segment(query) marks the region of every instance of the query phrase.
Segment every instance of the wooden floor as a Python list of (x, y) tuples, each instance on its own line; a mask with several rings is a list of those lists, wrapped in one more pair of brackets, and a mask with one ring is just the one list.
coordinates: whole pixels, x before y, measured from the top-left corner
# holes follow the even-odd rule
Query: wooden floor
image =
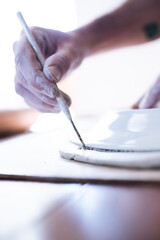
[(160, 185), (139, 184), (123, 185), (94, 185), (86, 184), (82, 185), (78, 184), (60, 184), (17, 182), (10, 181), (0, 181), (0, 188), (1, 193), (0, 202), (0, 240), (17, 240), (22, 239), (37, 240), (107, 240), (133, 240), (143, 239), (160, 240)]

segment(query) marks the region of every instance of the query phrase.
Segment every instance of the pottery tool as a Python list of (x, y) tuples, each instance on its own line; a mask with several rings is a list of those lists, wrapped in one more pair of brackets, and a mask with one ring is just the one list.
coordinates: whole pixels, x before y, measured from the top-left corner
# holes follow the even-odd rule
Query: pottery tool
[[(35, 52), (40, 63), (43, 69), (45, 60), (37, 43), (29, 28), (26, 23), (21, 13), (22, 12), (18, 12), (17, 14), (18, 18), (22, 25), (24, 31), (29, 42), (31, 46)], [(79, 139), (82, 144), (83, 148), (86, 149), (86, 147), (83, 140), (82, 139), (73, 121), (69, 110), (66, 104), (65, 100), (60, 91), (58, 87), (55, 82), (55, 87), (58, 93), (56, 98), (61, 109), (64, 113), (69, 121), (71, 122), (72, 126), (76, 133)]]

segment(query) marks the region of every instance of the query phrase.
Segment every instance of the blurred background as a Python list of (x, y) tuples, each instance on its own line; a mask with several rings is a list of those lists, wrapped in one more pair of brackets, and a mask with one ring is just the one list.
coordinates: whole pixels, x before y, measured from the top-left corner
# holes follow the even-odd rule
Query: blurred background
[[(160, 72), (160, 47), (159, 40), (144, 45), (116, 50), (94, 56), (85, 60), (79, 68), (64, 81), (59, 86), (70, 95), (73, 103), (71, 109), (76, 116), (100, 116), (105, 114), (108, 110), (129, 108), (148, 88), (156, 78)], [(17, 96), (14, 89), (14, 58), (12, 50), (13, 42), (18, 39), (21, 31), (21, 26), (16, 15), (17, 10), (22, 12), (29, 26), (38, 26), (55, 29), (63, 31), (69, 31), (85, 24), (99, 16), (113, 10), (124, 2), (124, 0), (114, 0), (110, 1), (102, 0), (44, 0), (46, 1), (36, 0), (33, 1), (29, 0), (7, 0), (1, 3), (0, 14), (0, 27), (1, 31), (0, 48), (0, 52), (1, 56), (0, 61), (1, 70), (0, 87), (0, 110), (11, 110), (28, 108), (21, 97)], [(43, 118), (48, 118), (52, 114), (43, 114)], [(45, 119), (42, 125), (45, 125)]]
[[(64, 81), (59, 86), (70, 95), (73, 103), (71, 107), (71, 110), (74, 117), (102, 117), (108, 110), (123, 109), (128, 109), (148, 88), (160, 73), (160, 41), (158, 40), (149, 44), (117, 50), (97, 55), (93, 57), (86, 59), (79, 68)], [(70, 31), (91, 21), (101, 15), (111, 11), (123, 3), (125, 0), (7, 0), (1, 1), (0, 12), (0, 28), (1, 32), (0, 45), (0, 111), (7, 110), (16, 110), (29, 108), (20, 97), (16, 94), (14, 88), (14, 76), (15, 72), (14, 65), (14, 57), (12, 49), (13, 42), (18, 39), (21, 31), (21, 26), (16, 15), (17, 11), (21, 11), (29, 26), (37, 26), (56, 29), (63, 31)], [(1, 214), (1, 219), (4, 218), (1, 222), (1, 235), (0, 239), (30, 239), (36, 239), (35, 234), (36, 229), (34, 224), (32, 236), (30, 236), (29, 228), (26, 230), (24, 238), (21, 236), (24, 230), (24, 226), (28, 224), (30, 219), (35, 220), (44, 213), (46, 209), (42, 206), (49, 206), (62, 195), (61, 188), (57, 185), (57, 192), (52, 191), (52, 185), (46, 186), (30, 186), (28, 183), (23, 193), (24, 185), (17, 185), (11, 188), (5, 182), (4, 189), (4, 193), (0, 199), (1, 206), (5, 206)], [(37, 122), (32, 126), (31, 130), (36, 132), (61, 127), (66, 124), (61, 114), (56, 115), (52, 114), (41, 114)], [(91, 195), (92, 201), (87, 200), (86, 205), (88, 210), (88, 202), (91, 210), (97, 195)], [(18, 225), (22, 231), (14, 233)], [(23, 208), (27, 209), (27, 215), (23, 213)], [(10, 196), (11, 200), (9, 204), (5, 205)], [(24, 206), (25, 200), (23, 199), (27, 199), (27, 205)], [(11, 214), (7, 219), (7, 212)], [(19, 238), (13, 235), (18, 233)], [(66, 192), (69, 192), (67, 185)], [(49, 190), (49, 195), (45, 193)], [(20, 197), (16, 197), (21, 193)], [(12, 122), (12, 115), (10, 117)]]

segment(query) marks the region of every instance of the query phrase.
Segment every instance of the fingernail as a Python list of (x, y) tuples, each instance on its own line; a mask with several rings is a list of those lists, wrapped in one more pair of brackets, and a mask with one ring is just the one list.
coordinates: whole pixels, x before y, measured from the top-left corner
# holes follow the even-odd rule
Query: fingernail
[(45, 91), (49, 97), (54, 98), (55, 98), (57, 94), (56, 93), (53, 88), (50, 88), (46, 87)]
[(36, 80), (37, 88), (38, 86), (39, 90), (41, 90), (42, 93), (50, 97), (51, 98), (53, 98), (57, 96), (57, 92), (54, 88), (50, 86), (50, 83), (48, 82), (49, 84), (45, 83), (44, 84), (44, 79), (40, 77), (37, 77)]
[(46, 95), (51, 98), (55, 98), (57, 94), (55, 94), (55, 91), (51, 88), (45, 87), (47, 86), (42, 86), (41, 89), (41, 93), (45, 95)]
[(54, 81), (57, 82), (61, 79), (62, 75), (59, 69), (57, 68), (59, 67), (51, 66), (53, 67), (48, 67), (47, 70), (44, 71), (44, 72), (46, 76), (50, 81)]

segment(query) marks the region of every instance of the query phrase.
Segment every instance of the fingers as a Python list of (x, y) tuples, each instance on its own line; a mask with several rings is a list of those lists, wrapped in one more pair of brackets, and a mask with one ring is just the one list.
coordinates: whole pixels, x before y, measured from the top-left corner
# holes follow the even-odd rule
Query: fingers
[(160, 92), (158, 88), (157, 89), (155, 85), (154, 87), (153, 87), (146, 93), (145, 94), (143, 98), (142, 99), (139, 104), (139, 108), (151, 108), (155, 106), (158, 100)]
[(20, 37), (22, 38), (17, 45), (15, 42), (14, 46), (15, 60), (16, 68), (21, 72), (23, 76), (27, 81), (27, 82), (30, 87), (35, 89), (35, 91), (38, 91), (52, 98), (57, 96), (57, 91), (53, 82), (48, 81), (48, 80), (42, 71), (42, 68), (40, 64), (37, 60), (37, 59), (36, 55), (31, 47), (25, 37)]
[[(25, 80), (21, 74), (16, 74), (15, 79), (15, 88), (17, 93), (24, 98), (24, 99), (27, 104), (41, 112), (48, 112), (57, 113), (61, 111), (61, 109), (60, 109), (57, 101), (56, 98), (51, 98), (41, 93), (33, 91), (33, 93), (27, 84), (27, 83), (23, 85), (20, 84), (25, 82)], [(70, 106), (71, 102), (71, 100), (69, 97), (69, 96), (62, 92), (62, 94), (65, 100), (67, 105)], [(21, 79), (21, 81), (18, 80)]]
[(21, 85), (17, 85), (16, 90), (16, 91), (19, 95), (23, 96), (24, 99), (27, 104), (32, 107), (36, 109), (41, 112), (56, 113), (60, 112), (60, 110), (57, 106), (57, 105), (56, 103), (54, 107), (54, 105), (50, 105), (39, 99), (34, 95), (22, 86)]
[(138, 109), (139, 107), (139, 105), (144, 95), (137, 101), (137, 102), (132, 105), (132, 109)]
[(68, 107), (70, 106), (72, 102), (71, 99), (67, 94), (62, 91), (60, 91)]
[(144, 109), (148, 108), (159, 107), (160, 95), (160, 78), (157, 79), (157, 80), (149, 90), (141, 97), (139, 101), (132, 106), (133, 109)]
[[(63, 49), (58, 50), (58, 52), (54, 54), (53, 53), (58, 49), (56, 44), (51, 44), (50, 37), (51, 36), (47, 36), (47, 32), (43, 29), (38, 28), (37, 33), (32, 28), (32, 32), (35, 36), (36, 40), (42, 51), (42, 52), (46, 58), (49, 52), (52, 54), (46, 61), (43, 70), (41, 65), (37, 59), (36, 55), (34, 51), (30, 45), (23, 32), (22, 33), (19, 41), (14, 43), (13, 49), (15, 56), (16, 71), (15, 82), (15, 88), (17, 93), (22, 96), (27, 103), (32, 107), (42, 112), (61, 112), (56, 98), (59, 93), (55, 84), (57, 82), (69, 71), (71, 64), (71, 56), (68, 51)], [(70, 106), (72, 100), (65, 93), (61, 92), (67, 105)], [(56, 33), (56, 31), (53, 32)]]

